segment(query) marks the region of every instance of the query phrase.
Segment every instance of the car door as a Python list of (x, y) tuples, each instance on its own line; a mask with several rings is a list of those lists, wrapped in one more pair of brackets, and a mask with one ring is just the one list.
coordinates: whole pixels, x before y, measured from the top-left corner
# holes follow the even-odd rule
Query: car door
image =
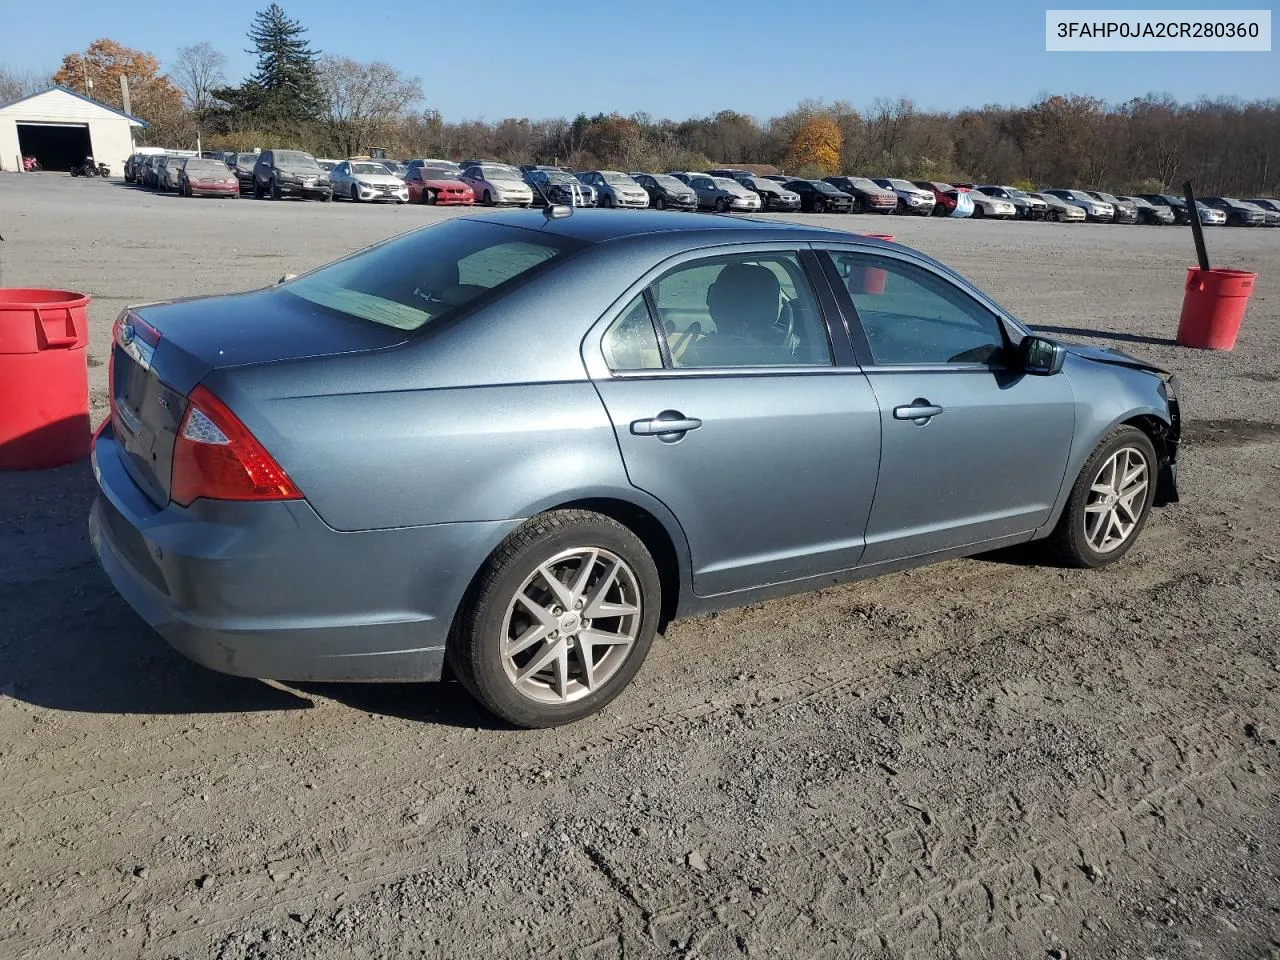
[(824, 265), (848, 316), (857, 356), (879, 402), (882, 427), (880, 469), (875, 500), (868, 520), (864, 566), (1023, 537), (1047, 522), (1062, 485), (1075, 425), (1075, 398), (1065, 375), (1029, 375), (1019, 371), (1009, 330), (995, 306), (971, 288), (925, 262), (894, 252), (875, 252), (831, 244)]
[(630, 482), (665, 504), (680, 523), (689, 547), (694, 593), (711, 596), (853, 568), (862, 556), (864, 531), (875, 487), (880, 431), (879, 411), (867, 380), (853, 364), (847, 337), (834, 351), (826, 321), (834, 306), (821, 311), (810, 276), (817, 262), (791, 245), (773, 244), (683, 255), (652, 271), (620, 299), (615, 311), (601, 320), (584, 343), (584, 358), (612, 422)]

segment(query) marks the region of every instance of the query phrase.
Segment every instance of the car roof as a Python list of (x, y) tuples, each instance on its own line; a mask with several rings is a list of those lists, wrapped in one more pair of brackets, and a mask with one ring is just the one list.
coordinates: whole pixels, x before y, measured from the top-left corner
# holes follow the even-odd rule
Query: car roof
[(844, 238), (863, 240), (868, 238), (841, 230), (795, 223), (739, 217), (724, 217), (664, 211), (630, 210), (600, 210), (580, 211), (568, 217), (549, 219), (537, 211), (513, 210), (470, 217), (477, 221), (534, 229), (591, 243), (600, 243), (638, 237), (678, 233), (687, 234), (691, 240), (719, 243), (738, 241), (745, 242), (779, 240), (795, 242), (820, 241)]

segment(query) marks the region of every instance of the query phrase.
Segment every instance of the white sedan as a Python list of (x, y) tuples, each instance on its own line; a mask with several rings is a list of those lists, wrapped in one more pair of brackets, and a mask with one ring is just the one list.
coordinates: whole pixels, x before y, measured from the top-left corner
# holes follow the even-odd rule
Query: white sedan
[(479, 164), (466, 167), (459, 178), (471, 187), (477, 202), (487, 206), (500, 205), (516, 205), (528, 208), (533, 203), (533, 191), (516, 168), (499, 164)]
[(398, 203), (408, 203), (408, 186), (403, 180), (391, 174), (383, 164), (372, 161), (346, 160), (337, 164), (329, 175), (332, 184), (334, 197), (356, 201), (388, 201)]

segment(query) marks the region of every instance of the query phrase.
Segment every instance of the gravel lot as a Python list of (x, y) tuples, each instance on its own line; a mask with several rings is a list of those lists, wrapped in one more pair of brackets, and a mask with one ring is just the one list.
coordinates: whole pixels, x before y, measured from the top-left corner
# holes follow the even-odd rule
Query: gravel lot
[[(820, 222), (889, 233), (961, 269), (1035, 326), (1153, 357), (1181, 374), (1187, 422), (1181, 503), (1157, 513), (1134, 553), (1106, 572), (1058, 571), (1006, 554), (955, 562), (677, 624), (659, 639), (635, 684), (599, 717), (559, 731), (519, 732), (494, 726), (455, 686), (286, 686), (226, 677), (192, 665), (164, 645), (113, 593), (90, 554), (84, 525), (94, 486), (88, 466), (0, 477), (0, 952), (1, 957), (499, 957), (1280, 958), (1280, 653), (1275, 645), (1280, 614), (1280, 230), (1208, 230), (1214, 263), (1261, 274), (1237, 350), (1226, 355), (1186, 351), (1172, 344), (1191, 241), (1188, 229), (830, 217)], [(126, 303), (258, 286), (445, 215), (436, 209), (178, 199), (107, 182), (39, 175), (0, 177), (0, 285), (67, 287), (92, 294), (92, 398), (102, 414), (110, 322)]]

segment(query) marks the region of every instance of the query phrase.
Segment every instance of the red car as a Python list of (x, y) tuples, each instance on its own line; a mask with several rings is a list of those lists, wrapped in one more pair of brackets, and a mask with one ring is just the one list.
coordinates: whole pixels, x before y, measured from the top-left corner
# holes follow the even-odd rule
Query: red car
[(217, 160), (194, 157), (184, 159), (177, 176), (177, 191), (180, 196), (209, 196), (238, 197), (240, 188), (237, 176), (226, 164)]
[(415, 167), (409, 170), (405, 178), (409, 193), (409, 201), (437, 205), (472, 205), (475, 201), (474, 193), (471, 187), (459, 179), (456, 173), (442, 168)]
[(932, 192), (935, 198), (934, 216), (950, 216), (956, 208), (958, 192), (968, 192), (968, 187), (957, 185), (953, 185), (935, 181), (925, 181), (913, 181), (914, 185), (928, 191)]

